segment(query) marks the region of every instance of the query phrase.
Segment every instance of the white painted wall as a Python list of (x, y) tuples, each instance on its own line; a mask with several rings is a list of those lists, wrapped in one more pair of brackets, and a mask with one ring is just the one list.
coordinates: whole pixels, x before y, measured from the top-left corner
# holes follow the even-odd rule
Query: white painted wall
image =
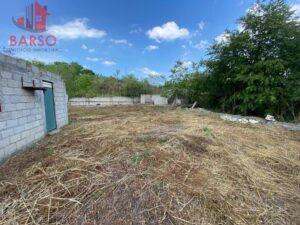
[(84, 98), (73, 98), (69, 100), (69, 104), (72, 106), (105, 106), (120, 105), (124, 105), (145, 104), (164, 105), (168, 105), (167, 98), (166, 98), (159, 95), (141, 95), (141, 97), (130, 98), (130, 97), (115, 96), (111, 97), (104, 97)]
[(163, 105), (167, 105), (168, 103), (168, 99), (159, 95), (141, 95), (141, 104), (146, 104)]
[(73, 106), (102, 106), (121, 105), (133, 105), (134, 103), (134, 98), (125, 97), (119, 96), (115, 96), (111, 97), (103, 97), (85, 98), (73, 98), (69, 100), (70, 105)]
[(168, 99), (159, 95), (152, 95), (152, 99), (154, 103), (154, 105), (167, 105), (168, 103)]

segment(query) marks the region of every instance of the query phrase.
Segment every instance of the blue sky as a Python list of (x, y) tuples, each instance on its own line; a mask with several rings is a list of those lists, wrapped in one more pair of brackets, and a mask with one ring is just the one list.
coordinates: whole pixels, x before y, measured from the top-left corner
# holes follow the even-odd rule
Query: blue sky
[[(54, 34), (58, 39), (57, 47), (59, 51), (42, 53), (34, 52), (19, 52), (14, 55), (28, 59), (38, 59), (45, 62), (62, 61), (70, 62), (75, 61), (100, 74), (109, 75), (113, 74), (119, 69), (122, 75), (133, 73), (140, 78), (150, 78), (154, 83), (161, 75), (168, 76), (170, 70), (177, 60), (182, 60), (188, 65), (193, 61), (198, 61), (206, 57), (206, 48), (215, 41), (219, 40), (225, 29), (237, 29), (237, 20), (254, 4), (255, 0), (134, 0), (75, 0), (39, 0), (40, 4), (47, 5), (50, 14), (47, 19), (48, 33)], [(12, 17), (16, 18), (25, 14), (25, 6), (32, 2), (28, 0), (10, 0), (2, 4), (0, 18), (1, 31), (0, 36), (1, 47), (8, 47), (9, 35), (13, 34), (19, 37), (24, 34), (27, 38), (31, 33), (17, 28), (12, 22)], [(288, 1), (300, 12), (300, 0)]]

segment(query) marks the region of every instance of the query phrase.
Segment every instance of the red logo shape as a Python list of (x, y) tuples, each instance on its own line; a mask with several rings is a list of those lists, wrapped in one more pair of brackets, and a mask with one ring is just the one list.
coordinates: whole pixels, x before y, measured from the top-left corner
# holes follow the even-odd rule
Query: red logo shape
[(28, 31), (37, 33), (46, 31), (46, 25), (47, 17), (49, 14), (47, 8), (47, 6), (43, 6), (39, 4), (37, 0), (33, 3), (28, 6), (26, 6), (26, 13), (24, 18), (24, 16), (20, 17), (16, 20), (12, 17), (13, 22), (16, 26), (20, 28)]

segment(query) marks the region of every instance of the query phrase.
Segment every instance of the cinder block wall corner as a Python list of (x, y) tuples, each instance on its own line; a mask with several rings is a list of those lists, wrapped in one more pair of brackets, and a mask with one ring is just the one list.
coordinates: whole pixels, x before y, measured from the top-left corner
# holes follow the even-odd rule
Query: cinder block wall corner
[(20, 151), (27, 149), (47, 134), (44, 98), (44, 92), (41, 90), (27, 90), (23, 88), (21, 80), (23, 79), (25, 84), (32, 85), (32, 81), (34, 80), (36, 86), (42, 87), (44, 81), (51, 82), (53, 86), (54, 103), (56, 126), (57, 130), (68, 123), (68, 97), (66, 91), (65, 85), (62, 79), (59, 75), (54, 74), (40, 70), (36, 67), (27, 63), (23, 60), (4, 55), (0, 53), (0, 104), (1, 108), (0, 115), (0, 163)]

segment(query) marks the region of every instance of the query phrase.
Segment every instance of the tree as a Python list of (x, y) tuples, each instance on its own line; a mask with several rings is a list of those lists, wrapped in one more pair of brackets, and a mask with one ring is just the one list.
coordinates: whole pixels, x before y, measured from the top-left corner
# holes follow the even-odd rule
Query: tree
[(178, 60), (175, 65), (171, 70), (171, 79), (165, 83), (164, 87), (164, 91), (165, 95), (170, 97), (170, 96), (188, 99), (191, 100), (192, 92), (196, 89), (191, 89), (191, 85), (193, 85), (194, 78), (198, 75), (199, 75), (199, 66), (197, 66), (201, 64), (193, 63), (194, 64), (188, 63), (188, 64)]
[(92, 97), (93, 97), (92, 82), (93, 77), (89, 74), (83, 74), (76, 80), (77, 90), (78, 90), (76, 95), (79, 97), (81, 96)]
[(141, 95), (142, 94), (150, 94), (151, 92), (151, 90), (149, 88), (149, 83), (146, 81), (142, 81), (142, 82), (138, 80), (132, 74), (123, 78), (123, 83), (122, 92), (121, 90), (122, 95), (130, 97), (137, 97)]
[(120, 78), (120, 71), (117, 70), (114, 75), (108, 77), (96, 74), (91, 70), (83, 68), (80, 64), (74, 62), (70, 63), (60, 62), (55, 62), (51, 64), (46, 64), (36, 61), (30, 63), (32, 63), (38, 67), (45, 70), (58, 74), (64, 79), (66, 86), (67, 92), (70, 98), (75, 97), (92, 97), (109, 95), (111, 96), (116, 95), (120, 96), (121, 95), (132, 97), (140, 96), (140, 94), (144, 94), (159, 93), (160, 89), (153, 85), (152, 85), (146, 80), (138, 80), (134, 75), (130, 75)]
[[(241, 30), (225, 31), (223, 42), (216, 42), (208, 49), (209, 59), (204, 62), (206, 68), (202, 76), (196, 75), (200, 72), (189, 73), (185, 71), (179, 76), (174, 76), (168, 84), (176, 94), (180, 93), (183, 96), (187, 96), (189, 100), (206, 98), (208, 101), (202, 101), (202, 106), (232, 113), (240, 113), (246, 115), (253, 115), (264, 116), (267, 114), (275, 115), (278, 119), (294, 120), (299, 116), (300, 106), (299, 96), (300, 90), (300, 33), (299, 20), (295, 17), (288, 4), (281, 0), (272, 0), (268, 3), (263, 3), (259, 0), (239, 21)], [(188, 90), (188, 94), (184, 92)]]

